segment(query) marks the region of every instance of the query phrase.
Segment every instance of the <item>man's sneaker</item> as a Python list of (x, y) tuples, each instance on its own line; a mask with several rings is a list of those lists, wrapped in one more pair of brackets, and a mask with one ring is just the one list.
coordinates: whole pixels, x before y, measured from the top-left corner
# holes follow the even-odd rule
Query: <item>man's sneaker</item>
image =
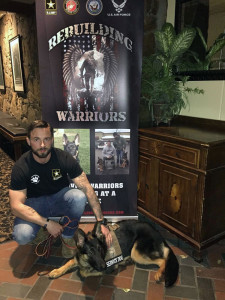
[(29, 244), (33, 245), (37, 245), (42, 242), (46, 240), (47, 239), (49, 235), (48, 231), (44, 230), (45, 229), (41, 227), (36, 236)]
[(71, 258), (75, 256), (76, 248), (76, 246), (74, 238), (63, 238), (62, 247), (62, 256), (66, 258)]

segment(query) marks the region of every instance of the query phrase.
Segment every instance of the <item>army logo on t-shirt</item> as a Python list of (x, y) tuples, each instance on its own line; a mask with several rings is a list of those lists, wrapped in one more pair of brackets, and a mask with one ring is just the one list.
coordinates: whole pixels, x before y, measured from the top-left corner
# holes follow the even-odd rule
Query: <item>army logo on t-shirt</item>
[(52, 174), (53, 180), (57, 180), (61, 178), (62, 177), (60, 169), (52, 169)]

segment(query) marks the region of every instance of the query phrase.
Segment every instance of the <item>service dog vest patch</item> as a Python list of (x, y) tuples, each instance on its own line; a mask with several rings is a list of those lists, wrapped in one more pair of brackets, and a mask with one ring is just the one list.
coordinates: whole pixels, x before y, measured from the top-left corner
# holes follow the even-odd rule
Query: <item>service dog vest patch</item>
[(112, 243), (111, 247), (107, 250), (107, 253), (105, 259), (107, 268), (119, 263), (122, 261), (123, 261), (123, 257), (121, 249), (117, 238), (114, 232), (114, 231), (111, 230), (110, 232), (112, 236)]

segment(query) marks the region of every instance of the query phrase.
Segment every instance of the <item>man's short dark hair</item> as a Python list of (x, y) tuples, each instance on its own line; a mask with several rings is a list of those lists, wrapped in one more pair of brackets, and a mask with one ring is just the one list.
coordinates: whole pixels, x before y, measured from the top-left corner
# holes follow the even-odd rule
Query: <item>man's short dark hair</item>
[(36, 120), (34, 121), (28, 126), (27, 131), (27, 135), (29, 139), (30, 137), (30, 133), (36, 128), (50, 128), (51, 135), (53, 138), (53, 127), (47, 122), (43, 120)]
[(113, 134), (114, 137), (118, 136), (118, 134), (119, 133), (115, 132)]

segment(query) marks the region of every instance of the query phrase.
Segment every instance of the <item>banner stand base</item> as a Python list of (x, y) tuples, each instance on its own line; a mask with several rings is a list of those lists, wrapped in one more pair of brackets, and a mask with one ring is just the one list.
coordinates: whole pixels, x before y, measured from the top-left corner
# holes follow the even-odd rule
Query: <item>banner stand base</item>
[[(136, 216), (103, 216), (111, 223), (115, 223), (119, 221), (131, 219), (138, 220), (138, 215), (134, 215)], [(92, 223), (96, 222), (96, 218), (93, 216), (89, 217), (91, 216), (82, 216), (80, 222), (83, 223)]]

